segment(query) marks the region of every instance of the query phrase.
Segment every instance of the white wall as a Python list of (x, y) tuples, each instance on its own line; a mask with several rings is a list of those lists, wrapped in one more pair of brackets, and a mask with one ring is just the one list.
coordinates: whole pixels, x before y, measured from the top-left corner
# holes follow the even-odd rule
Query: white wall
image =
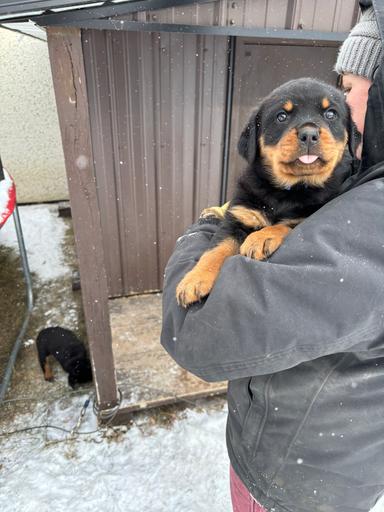
[(8, 29), (0, 28), (0, 154), (4, 165), (14, 177), (16, 183), (18, 202), (40, 202), (67, 199), (68, 193), (61, 140), (46, 42)]

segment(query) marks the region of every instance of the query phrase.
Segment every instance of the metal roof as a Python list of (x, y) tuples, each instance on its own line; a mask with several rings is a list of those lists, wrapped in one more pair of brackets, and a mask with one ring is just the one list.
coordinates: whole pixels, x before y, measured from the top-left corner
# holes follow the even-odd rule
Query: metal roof
[[(47, 0), (43, 1), (27, 0), (8, 0), (5, 4), (0, 2), (0, 25), (6, 26), (7, 23), (18, 23), (21, 27), (23, 22), (31, 21), (42, 27), (55, 26), (75, 27), (85, 29), (101, 29), (108, 30), (186, 32), (200, 34), (253, 37), (264, 38), (270, 40), (289, 41), (293, 40), (311, 42), (315, 45), (319, 42), (330, 44), (343, 41), (347, 34), (339, 32), (304, 30), (250, 27), (230, 25), (221, 26), (189, 25), (174, 23), (159, 23), (136, 21), (122, 18), (131, 13), (161, 9), (172, 7), (210, 2), (211, 0), (107, 0), (95, 2), (74, 0)], [(22, 9), (30, 8), (28, 12)], [(32, 8), (39, 9), (33, 12)]]
[(68, 20), (84, 19), (123, 15), (128, 13), (154, 9), (158, 9), (186, 4), (198, 3), (205, 0), (103, 0), (101, 1), (93, 0), (8, 0), (0, 3), (0, 23), (13, 22), (23, 22), (31, 19), (39, 23), (44, 17), (44, 25), (49, 25), (51, 21), (55, 21), (59, 20), (64, 23)]
[(47, 41), (47, 37), (46, 30), (31, 21), (25, 22), (17, 22), (5, 23), (1, 24), (1, 27), (20, 33), (40, 40)]
[[(40, 1), (32, 0), (7, 0), (0, 3), (0, 16), (22, 15), (26, 13), (39, 13), (53, 9), (59, 9), (71, 7), (72, 8), (84, 6), (87, 4), (96, 3), (95, 0), (38, 0)], [(97, 2), (102, 4), (107, 2), (101, 1), (103, 2)]]

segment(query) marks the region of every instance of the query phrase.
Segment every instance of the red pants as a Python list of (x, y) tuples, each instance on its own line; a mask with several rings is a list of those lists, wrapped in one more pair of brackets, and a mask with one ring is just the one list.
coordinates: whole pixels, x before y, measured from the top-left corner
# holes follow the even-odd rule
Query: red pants
[(236, 474), (230, 465), (230, 486), (233, 512), (267, 512), (251, 495), (247, 489)]

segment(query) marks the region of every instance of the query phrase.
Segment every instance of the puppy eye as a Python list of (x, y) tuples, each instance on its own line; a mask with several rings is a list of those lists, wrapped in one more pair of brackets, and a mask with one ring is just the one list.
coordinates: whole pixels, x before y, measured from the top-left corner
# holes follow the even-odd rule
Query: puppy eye
[(337, 112), (333, 109), (328, 109), (328, 110), (324, 112), (324, 117), (329, 120), (333, 120), (334, 119), (337, 117)]
[(278, 113), (276, 117), (279, 122), (284, 122), (288, 117), (287, 113), (283, 111), (282, 111)]

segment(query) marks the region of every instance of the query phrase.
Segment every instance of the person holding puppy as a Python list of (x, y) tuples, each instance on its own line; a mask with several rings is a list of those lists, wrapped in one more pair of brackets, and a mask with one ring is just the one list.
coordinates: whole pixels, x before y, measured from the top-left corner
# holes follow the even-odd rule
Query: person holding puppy
[(161, 340), (164, 347), (181, 366), (207, 381), (228, 380), (228, 407), (227, 444), (230, 464), (232, 504), (235, 512), (368, 512), (384, 492), (384, 326), (384, 224), (382, 220), (384, 204), (384, 83), (383, 42), (378, 32), (384, 22), (369, 0), (360, 2), (364, 14), (341, 48), (335, 69), (342, 75), (342, 85), (356, 125), (364, 135), (352, 176), (343, 183), (341, 194), (292, 230), (280, 248), (265, 262), (234, 255), (226, 261), (208, 298), (188, 308), (179, 307), (176, 301), (176, 286), (207, 248), (221, 221), (222, 209), (212, 210), (214, 214), (202, 218), (180, 238), (166, 268), (163, 296), (163, 326)]

